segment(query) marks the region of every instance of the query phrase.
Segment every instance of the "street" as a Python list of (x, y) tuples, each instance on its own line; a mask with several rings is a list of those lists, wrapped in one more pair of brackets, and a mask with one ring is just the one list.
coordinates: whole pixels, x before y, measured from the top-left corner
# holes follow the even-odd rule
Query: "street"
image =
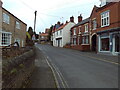
[[(62, 81), (63, 86), (66, 88), (118, 88), (118, 65), (116, 64), (103, 61), (96, 58), (91, 58), (95, 56), (89, 57), (86, 56), (88, 55), (84, 53), (86, 52), (81, 52), (76, 50), (72, 50), (63, 48), (59, 48), (48, 45), (44, 45), (36, 44), (36, 48), (37, 46), (44, 54), (48, 59), (49, 62), (52, 63), (51, 66), (52, 64), (59, 75), (58, 76), (62, 78), (56, 80), (61, 81)], [(56, 77), (57, 79), (57, 76)]]

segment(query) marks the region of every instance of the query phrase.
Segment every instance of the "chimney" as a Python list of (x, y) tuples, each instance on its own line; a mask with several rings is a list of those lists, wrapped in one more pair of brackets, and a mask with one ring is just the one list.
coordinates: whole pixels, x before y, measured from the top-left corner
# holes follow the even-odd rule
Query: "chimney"
[(74, 16), (70, 17), (70, 22), (74, 22), (74, 17), (72, 17)]
[(68, 23), (68, 21), (65, 22)]
[(79, 17), (78, 15), (78, 22), (81, 22), (82, 20), (82, 16), (81, 13)]
[(60, 21), (58, 21), (57, 24), (60, 25)]
[(2, 3), (3, 4), (1, 0), (0, 1), (0, 7), (2, 7)]

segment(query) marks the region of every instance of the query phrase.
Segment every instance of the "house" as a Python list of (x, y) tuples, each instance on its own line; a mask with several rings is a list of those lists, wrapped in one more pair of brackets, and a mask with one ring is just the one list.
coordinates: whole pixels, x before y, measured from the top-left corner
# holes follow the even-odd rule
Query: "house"
[(48, 39), (50, 29), (48, 28), (45, 29), (45, 33), (43, 32), (41, 33), (40, 31), (39, 36), (39, 42), (42, 43), (47, 43), (49, 39), (49, 37)]
[[(2, 1), (0, 0), (0, 31), (2, 31)], [(1, 38), (1, 33), (0, 32), (0, 36)], [(1, 39), (0, 40), (1, 42)]]
[(9, 11), (2, 7), (2, 29), (0, 31), (0, 36), (1, 34), (0, 39), (0, 47), (7, 46), (17, 41), (18, 42), (20, 47), (24, 47), (26, 43), (26, 32), (27, 24), (26, 24), (11, 13)]
[(117, 55), (118, 53), (119, 51), (120, 53), (120, 12), (119, 14), (120, 6), (120, 2), (107, 2), (107, 0), (104, 0), (104, 4), (102, 0), (101, 2), (101, 7), (96, 10), (97, 15), (96, 19), (97, 17), (97, 27), (96, 31), (97, 37), (97, 42), (95, 43), (99, 44), (97, 46), (97, 52), (100, 53), (104, 53), (108, 54)]
[(68, 23), (67, 20), (65, 24), (61, 24), (59, 28), (58, 29), (54, 29), (56, 30), (53, 32), (53, 46), (60, 47), (62, 47), (66, 45), (66, 44), (70, 44), (70, 32), (71, 26), (72, 28), (75, 24), (74, 21), (74, 17), (72, 17), (74, 16), (70, 17), (70, 21)]
[(44, 43), (48, 42), (48, 33), (43, 33), (43, 32), (39, 34), (39, 41), (40, 43)]
[(71, 48), (83, 51), (89, 51), (90, 49), (90, 42), (89, 37), (90, 39), (90, 32), (89, 34), (90, 30), (90, 22), (89, 24), (90, 18), (85, 18), (87, 19), (82, 20), (82, 15), (81, 15), (79, 16), (78, 17), (78, 23), (71, 28)]
[(70, 48), (71, 48), (83, 51), (88, 51), (88, 50), (97, 52), (98, 53), (103, 53), (107, 54), (118, 55), (118, 52), (120, 52), (120, 17), (120, 13), (118, 12), (120, 9), (120, 2), (107, 2), (107, 0), (101, 0), (101, 5), (100, 7), (94, 6), (90, 16), (89, 18), (82, 20), (82, 15), (78, 16), (78, 23), (74, 26), (71, 29), (71, 44)]
[(58, 20), (57, 24), (53, 25), (51, 36), (51, 41), (53, 46), (53, 40), (55, 45), (55, 30), (59, 28), (59, 27), (63, 25), (64, 24), (61, 24)]

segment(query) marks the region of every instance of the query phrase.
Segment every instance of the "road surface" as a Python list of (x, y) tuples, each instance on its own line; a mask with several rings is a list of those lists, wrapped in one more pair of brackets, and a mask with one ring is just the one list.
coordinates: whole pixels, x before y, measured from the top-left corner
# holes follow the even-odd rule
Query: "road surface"
[[(54, 75), (58, 75), (56, 77), (59, 83), (61, 81), (62, 81), (61, 84), (62, 84), (64, 88), (118, 88), (118, 65), (116, 64), (103, 61), (100, 60), (96, 58), (97, 59), (90, 57), (92, 58), (88, 57), (87, 56), (85, 53), (79, 51), (62, 48), (59, 48), (48, 45), (44, 45), (36, 44), (36, 47), (42, 51), (47, 58), (48, 60), (51, 64), (56, 74)], [(58, 83), (59, 85), (60, 87), (60, 84)], [(59, 77), (59, 80), (58, 78)]]

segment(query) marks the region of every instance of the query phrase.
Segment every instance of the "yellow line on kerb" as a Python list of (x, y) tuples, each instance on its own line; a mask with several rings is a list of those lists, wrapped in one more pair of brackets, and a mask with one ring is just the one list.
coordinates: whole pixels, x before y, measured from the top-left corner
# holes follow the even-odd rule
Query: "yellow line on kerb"
[(118, 63), (110, 61), (103, 59), (98, 58), (86, 55), (79, 54), (82, 56), (84, 56), (95, 59), (106, 62), (118, 65), (120, 65), (120, 63)]

